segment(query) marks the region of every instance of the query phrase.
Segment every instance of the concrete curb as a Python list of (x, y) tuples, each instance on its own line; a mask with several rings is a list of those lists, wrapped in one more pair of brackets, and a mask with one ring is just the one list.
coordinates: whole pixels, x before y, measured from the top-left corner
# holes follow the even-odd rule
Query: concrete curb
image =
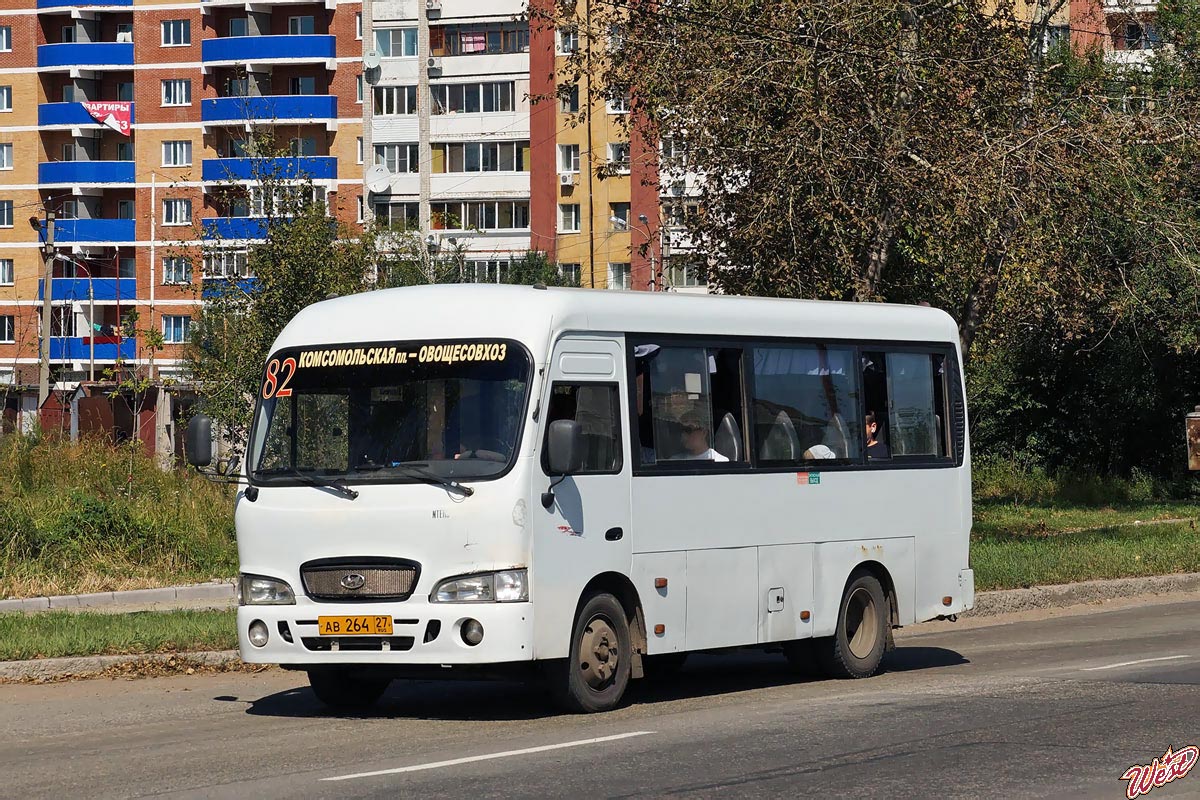
[(236, 599), (236, 589), (232, 582), (209, 582), (209, 583), (152, 589), (5, 600), (0, 600), (0, 613), (23, 612), (27, 613), (63, 609), (77, 610), (98, 609), (115, 606), (126, 607), (131, 606), (152, 609), (157, 606), (179, 603), (191, 603), (210, 602), (231, 605)]
[(0, 662), (0, 683), (8, 681), (42, 681), (89, 677), (100, 675), (113, 668), (150, 664), (168, 665), (185, 672), (188, 667), (220, 667), (241, 663), (239, 653), (231, 650), (166, 654), (120, 655), (55, 658)]
[(1200, 572), (1170, 575), (1090, 581), (1068, 584), (1041, 586), (1021, 589), (981, 592), (976, 595), (974, 609), (964, 614), (963, 618), (989, 616), (1039, 609), (1060, 608), (1140, 595), (1153, 595), (1200, 590)]

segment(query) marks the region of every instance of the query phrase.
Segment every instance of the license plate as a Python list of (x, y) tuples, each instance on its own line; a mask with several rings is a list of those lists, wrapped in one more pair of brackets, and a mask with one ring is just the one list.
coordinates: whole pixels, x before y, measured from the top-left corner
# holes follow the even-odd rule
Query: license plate
[(319, 635), (324, 636), (383, 635), (390, 636), (393, 632), (393, 621), (391, 616), (318, 616)]

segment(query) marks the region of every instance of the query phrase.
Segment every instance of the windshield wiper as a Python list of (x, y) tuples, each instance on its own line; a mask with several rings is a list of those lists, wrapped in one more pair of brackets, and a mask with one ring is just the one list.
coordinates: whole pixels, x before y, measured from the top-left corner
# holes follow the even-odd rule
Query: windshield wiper
[(321, 477), (292, 468), (289, 473), (307, 484), (316, 487), (325, 487), (333, 489), (349, 499), (354, 500), (359, 496), (359, 492), (347, 486), (339, 480), (335, 479), (329, 479)]
[(436, 485), (462, 493), (466, 497), (473, 495), (475, 490), (452, 479), (438, 475), (423, 468), (428, 465), (423, 462), (394, 462), (387, 465), (366, 464), (355, 467), (356, 471), (398, 470), (406, 474)]

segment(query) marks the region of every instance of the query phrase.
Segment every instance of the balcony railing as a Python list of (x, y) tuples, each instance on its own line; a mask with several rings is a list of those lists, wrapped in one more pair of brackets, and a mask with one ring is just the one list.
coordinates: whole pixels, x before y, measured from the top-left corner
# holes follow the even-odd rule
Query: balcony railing
[(275, 158), (237, 158), (205, 159), (202, 164), (202, 180), (212, 182), (239, 180), (261, 180), (266, 179), (291, 180), (305, 178), (313, 180), (329, 180), (337, 178), (337, 158), (330, 156), (300, 156)]
[(259, 120), (271, 122), (322, 121), (337, 119), (337, 97), (330, 95), (316, 95), (284, 96), (271, 96), (235, 97), (202, 100), (201, 105), (201, 121), (208, 123), (222, 122), (239, 123)]
[(336, 50), (335, 37), (331, 35), (265, 35), (253, 36), (225, 37), (205, 40), (201, 43), (201, 56), (204, 63), (226, 62), (231, 63), (254, 63), (266, 61), (318, 61), (334, 59)]
[[(55, 225), (55, 244), (94, 243), (131, 243), (135, 241), (136, 229), (136, 221), (131, 219), (58, 219)], [(45, 223), (42, 222), (42, 235), (45, 236)]]
[[(93, 295), (91, 299), (96, 302), (110, 302), (136, 299), (136, 278), (94, 278), (90, 282)], [(85, 278), (54, 278), (52, 284), (52, 301), (76, 301), (83, 302), (88, 300), (89, 280)], [(38, 299), (43, 299), (44, 287), (44, 280), (39, 280)]]
[(260, 240), (266, 238), (267, 226), (267, 219), (252, 217), (233, 217), (231, 218), (208, 218), (201, 221), (207, 238), (217, 238), (225, 240)]
[(39, 45), (37, 49), (37, 64), (39, 68), (64, 68), (83, 67), (91, 69), (100, 68), (132, 69), (134, 61), (134, 47), (132, 43), (118, 42), (99, 42), (97, 43), (62, 43)]
[[(79, 102), (65, 102), (61, 103), (43, 103), (38, 106), (38, 123), (40, 127), (57, 126), (99, 126), (103, 124), (91, 116)], [(135, 104), (130, 104), (130, 124), (136, 123)]]
[(46, 184), (94, 185), (99, 184), (132, 184), (135, 180), (135, 163), (131, 161), (62, 161), (40, 163), (38, 171), (39, 183)]
[[(93, 349), (90, 337), (50, 337), (50, 360), (55, 361), (87, 361), (92, 357)], [(116, 337), (97, 337), (94, 347), (94, 357), (96, 361), (115, 361), (119, 358), (126, 359), (136, 359), (136, 340), (132, 338), (123, 338), (116, 342)]]

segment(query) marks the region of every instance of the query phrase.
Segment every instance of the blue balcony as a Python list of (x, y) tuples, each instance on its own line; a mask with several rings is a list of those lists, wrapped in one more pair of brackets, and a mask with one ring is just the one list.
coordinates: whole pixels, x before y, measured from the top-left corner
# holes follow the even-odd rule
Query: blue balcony
[[(96, 278), (91, 281), (93, 294), (92, 299), (96, 302), (110, 302), (136, 299), (136, 280), (132, 278)], [(69, 300), (83, 302), (88, 300), (89, 280), (85, 278), (54, 278), (52, 285), (52, 300), (57, 301)], [(39, 280), (39, 301), (43, 298), (44, 280)]]
[(132, 69), (134, 62), (134, 47), (132, 43), (110, 42), (98, 43), (63, 43), (40, 45), (37, 49), (37, 67), (42, 68), (60, 68), (83, 67), (91, 69), (101, 68)]
[(215, 238), (225, 240), (260, 240), (266, 238), (267, 222), (265, 218), (240, 217), (231, 218), (210, 218), (201, 220), (207, 238)]
[(315, 180), (329, 180), (337, 178), (337, 158), (330, 156), (301, 156), (274, 158), (239, 158), (205, 159), (202, 164), (202, 180), (212, 182), (243, 180), (261, 180), (271, 178), (282, 180), (306, 179)]
[(38, 0), (37, 9), (62, 9), (85, 8), (91, 9), (104, 7), (129, 8), (133, 7), (133, 0)]
[(204, 278), (200, 297), (205, 300), (215, 300), (230, 296), (239, 297), (256, 292), (258, 287), (258, 279), (253, 277), (230, 280), (225, 278)]
[(40, 184), (93, 185), (100, 184), (132, 184), (135, 180), (135, 163), (131, 161), (63, 161), (39, 163), (38, 178)]
[[(131, 219), (59, 219), (55, 225), (55, 244), (91, 243), (118, 244), (135, 242), (136, 232), (136, 221)], [(45, 234), (45, 222), (41, 225), (43, 239)]]
[(258, 120), (270, 122), (321, 121), (337, 119), (337, 97), (332, 95), (308, 95), (304, 96), (274, 96), (234, 97), (203, 100), (201, 104), (201, 121), (207, 123), (241, 123)]
[[(50, 360), (55, 361), (88, 361), (92, 356), (92, 341), (87, 337), (50, 337)], [(115, 361), (119, 358), (126, 359), (136, 359), (136, 340), (132, 338), (124, 338), (117, 342), (112, 341), (112, 337), (98, 337), (94, 347), (94, 357), (96, 361)]]
[[(40, 104), (38, 108), (38, 123), (40, 127), (55, 126), (101, 126), (100, 122), (95, 119), (86, 111), (81, 103), (75, 102), (67, 103), (48, 103)], [(136, 123), (135, 104), (130, 104), (131, 124)]]
[(247, 37), (227, 37), (204, 40), (201, 44), (202, 62), (207, 63), (221, 62), (236, 63), (256, 63), (266, 61), (320, 61), (334, 59), (336, 50), (335, 37), (331, 35), (266, 35)]

